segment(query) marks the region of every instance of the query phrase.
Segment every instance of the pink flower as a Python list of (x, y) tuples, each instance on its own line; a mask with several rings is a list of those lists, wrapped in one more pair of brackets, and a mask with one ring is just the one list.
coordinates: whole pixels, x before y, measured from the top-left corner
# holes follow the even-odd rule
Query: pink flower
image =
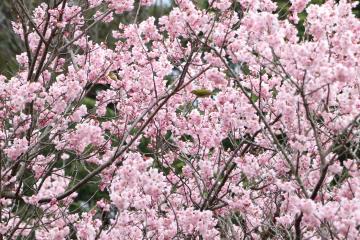
[(29, 146), (28, 145), (28, 141), (24, 138), (18, 139), (20, 138), (16, 138), (14, 141), (14, 142), (11, 147), (5, 149), (4, 151), (10, 159), (15, 160), (24, 153), (26, 152)]

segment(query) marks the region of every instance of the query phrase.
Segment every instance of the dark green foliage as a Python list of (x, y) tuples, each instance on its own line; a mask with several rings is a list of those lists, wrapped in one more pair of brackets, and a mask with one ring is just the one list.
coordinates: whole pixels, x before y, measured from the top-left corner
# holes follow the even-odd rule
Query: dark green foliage
[(145, 156), (151, 157), (152, 155), (153, 157), (153, 152), (149, 147), (150, 141), (151, 143), (151, 138), (143, 137), (142, 137), (140, 141), (140, 144), (138, 146), (139, 151)]
[[(70, 206), (70, 211), (81, 212), (85, 210), (89, 210), (95, 205), (98, 200), (103, 199), (109, 199), (108, 193), (105, 188), (104, 192), (99, 190), (99, 185), (101, 180), (100, 177), (96, 177), (91, 181), (79, 188), (77, 192), (77, 196), (75, 200)], [(74, 185), (78, 182), (82, 180), (88, 173), (88, 171), (92, 171), (97, 167), (96, 165), (83, 162), (81, 162), (75, 158), (71, 162), (65, 169), (67, 175), (75, 176), (74, 181), (70, 184), (69, 188)], [(89, 206), (89, 209), (86, 209), (85, 206)], [(86, 202), (88, 204), (83, 204)]]
[(176, 175), (177, 174), (181, 174), (182, 172), (182, 168), (186, 165), (184, 161), (179, 159), (175, 161), (174, 161), (172, 165), (172, 166), (175, 170)]
[(0, 74), (10, 77), (14, 75), (19, 67), (15, 59), (15, 55), (21, 53), (23, 47), (21, 42), (17, 35), (12, 31), (11, 21), (16, 20), (12, 18), (15, 14), (11, 6), (11, 2), (8, 0), (1, 0), (0, 3)]
[(287, 143), (288, 139), (286, 133), (283, 132), (279, 134), (276, 134), (276, 137), (280, 144), (285, 146)]

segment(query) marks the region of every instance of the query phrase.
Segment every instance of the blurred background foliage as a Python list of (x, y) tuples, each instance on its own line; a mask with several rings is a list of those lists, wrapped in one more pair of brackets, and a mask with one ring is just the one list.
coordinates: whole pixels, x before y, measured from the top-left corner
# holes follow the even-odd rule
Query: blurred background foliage
[[(14, 76), (18, 68), (15, 57), (18, 54), (24, 51), (24, 46), (20, 39), (11, 29), (11, 22), (16, 20), (16, 12), (14, 8), (14, 4), (15, 0), (0, 0), (0, 74), (10, 77)], [(108, 200), (108, 194), (106, 191), (100, 192), (98, 186), (101, 178), (97, 178), (82, 187), (78, 192), (78, 196), (76, 200), (70, 207), (70, 211), (77, 212), (88, 211), (93, 208), (97, 200), (104, 198)], [(117, 28), (120, 23), (133, 23), (136, 10), (132, 12), (114, 16), (115, 20), (111, 24), (103, 23), (97, 24), (90, 32), (91, 39), (97, 42), (104, 42), (111, 47), (114, 46), (115, 41), (111, 35), (111, 31)], [(158, 18), (169, 13), (174, 4), (173, 0), (156, 0), (155, 4), (149, 7), (140, 9), (138, 21), (143, 20), (150, 16)], [(153, 149), (158, 143), (144, 137), (141, 141), (138, 147), (141, 153), (148, 157), (153, 157), (155, 160), (154, 166), (166, 174), (169, 172), (169, 167), (164, 166), (158, 158)], [(87, 163), (76, 161), (72, 161), (73, 163), (68, 165), (65, 169), (67, 174), (75, 177), (73, 184), (87, 175), (89, 171), (93, 170), (95, 166)], [(289, 0), (275, 0), (278, 4), (278, 10), (279, 18), (287, 18), (288, 10), (291, 5)], [(88, 108), (94, 110), (95, 104), (95, 93), (91, 93), (82, 101)], [(304, 30), (303, 24), (307, 14), (304, 12), (299, 14), (300, 21), (297, 25), (300, 38), (303, 34)], [(179, 158), (171, 167), (178, 173), (182, 171), (182, 168), (185, 164), (183, 159)], [(29, 10), (31, 10), (41, 2), (41, 0), (23, 0)], [(223, 148), (228, 149), (234, 148), (234, 139), (229, 138), (223, 140)], [(199, 8), (206, 8), (208, 5), (208, 0), (193, 0)], [(85, 19), (90, 19), (96, 11), (88, 11), (85, 15)], [(357, 17), (360, 17), (360, 5), (353, 10)], [(312, 0), (310, 4), (321, 4), (326, 0)], [(171, 132), (168, 132), (164, 137), (167, 141), (171, 141)], [(107, 117), (113, 117), (114, 112), (108, 108)], [(29, 186), (31, 186), (30, 182), (34, 180), (32, 174), (28, 173)], [(192, 141), (191, 136), (184, 136), (184, 141)], [(68, 2), (75, 1), (84, 3), (84, 0), (71, 0)], [(87, 149), (90, 155), (92, 150), (90, 145)], [(24, 192), (30, 192), (33, 190), (24, 188)], [(55, 165), (64, 164), (61, 162), (56, 162)], [(74, 154), (70, 160), (77, 158)], [(116, 142), (115, 138), (112, 142)]]

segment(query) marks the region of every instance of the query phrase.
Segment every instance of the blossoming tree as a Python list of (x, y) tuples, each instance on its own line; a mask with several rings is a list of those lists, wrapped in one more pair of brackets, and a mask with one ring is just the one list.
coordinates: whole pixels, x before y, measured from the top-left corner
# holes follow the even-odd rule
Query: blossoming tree
[[(12, 77), (0, 76), (0, 239), (279, 239), (359, 239), (360, 217), (360, 21), (351, 13), (355, 5), (343, 0), (337, 2), (330, 0), (320, 5), (310, 4), (308, 0), (292, 0), (287, 17), (280, 16), (277, 4), (269, 0), (212, 0), (201, 6), (196, 1), (176, 0), (170, 13), (158, 19), (151, 17), (139, 21), (139, 11), (152, 4), (153, 0), (93, 0), (81, 1), (59, 0), (45, 1), (29, 10), (22, 0), (13, 0), (18, 16), (12, 27), (23, 43), (25, 51), (17, 56), (18, 72)], [(133, 11), (133, 18), (109, 33), (116, 44), (94, 41), (89, 32), (95, 24), (112, 22), (114, 16)], [(83, 189), (90, 189), (91, 196), (81, 195)], [(304, 33), (298, 31), (299, 20), (304, 28)], [(307, 15), (305, 21), (299, 18), (299, 13)], [(84, 203), (91, 209), (84, 210)]]

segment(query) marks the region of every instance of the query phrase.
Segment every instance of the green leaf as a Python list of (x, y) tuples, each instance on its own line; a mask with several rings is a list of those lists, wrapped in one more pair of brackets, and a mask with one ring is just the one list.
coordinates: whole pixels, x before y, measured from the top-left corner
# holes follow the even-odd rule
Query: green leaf
[(258, 102), (256, 101), (260, 98), (258, 96), (252, 93), (251, 94), (251, 101), (254, 102)]
[(272, 97), (276, 98), (278, 94), (278, 90), (274, 87), (271, 91), (272, 91)]
[(89, 109), (91, 109), (95, 107), (96, 101), (93, 99), (89, 97), (85, 97), (81, 102), (81, 104), (83, 104)]
[(146, 156), (151, 156), (153, 155), (153, 151), (148, 147), (151, 142), (151, 138), (143, 137), (142, 137), (140, 141), (140, 144), (138, 146), (139, 151)]
[(172, 165), (172, 167), (176, 170), (174, 171), (178, 174), (182, 173), (182, 168), (186, 165), (185, 162), (179, 159), (178, 159), (174, 161)]
[(116, 115), (115, 111), (110, 108), (106, 108), (106, 112), (105, 117), (110, 118), (115, 118), (116, 116)]
[(194, 140), (194, 139), (191, 135), (185, 134), (181, 136), (180, 140), (186, 142), (193, 142)]
[(249, 75), (251, 72), (249, 68), (248, 64), (244, 63), (241, 65), (241, 70), (244, 75)]

